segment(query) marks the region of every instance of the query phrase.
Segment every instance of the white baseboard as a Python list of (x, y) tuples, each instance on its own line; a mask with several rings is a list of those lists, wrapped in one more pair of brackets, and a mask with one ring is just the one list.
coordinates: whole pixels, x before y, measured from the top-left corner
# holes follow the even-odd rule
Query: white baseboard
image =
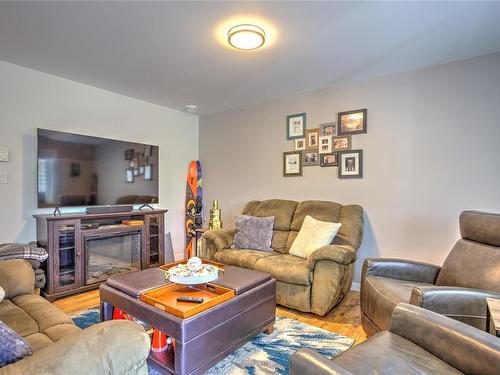
[(351, 290), (354, 291), (358, 291), (359, 293), (360, 289), (360, 283), (356, 282), (352, 282)]

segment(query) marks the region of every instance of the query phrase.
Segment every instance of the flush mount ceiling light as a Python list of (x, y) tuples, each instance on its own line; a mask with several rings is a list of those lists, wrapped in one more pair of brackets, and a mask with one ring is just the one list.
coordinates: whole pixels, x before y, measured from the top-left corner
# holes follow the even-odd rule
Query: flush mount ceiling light
[(257, 26), (249, 24), (242, 24), (232, 27), (228, 32), (228, 43), (235, 48), (245, 50), (253, 50), (258, 48), (262, 46), (265, 42), (266, 35), (263, 29)]
[(185, 107), (186, 111), (193, 113), (197, 111), (198, 107), (195, 105), (186, 105)]

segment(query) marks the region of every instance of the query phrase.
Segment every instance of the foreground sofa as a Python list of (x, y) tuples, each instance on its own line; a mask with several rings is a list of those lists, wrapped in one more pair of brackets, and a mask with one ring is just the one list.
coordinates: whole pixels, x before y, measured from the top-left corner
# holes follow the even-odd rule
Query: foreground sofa
[[(272, 252), (244, 249), (231, 249), (235, 231), (228, 229), (211, 230), (203, 233), (202, 258), (218, 261), (225, 264), (238, 266), (268, 273), (277, 280), (277, 303), (289, 307), (306, 312), (312, 312), (322, 316), (338, 303), (351, 288), (356, 254), (362, 240), (363, 228), (363, 209), (357, 205), (341, 205), (337, 203), (325, 201), (306, 201), (300, 202), (276, 199), (260, 201), (250, 201), (243, 210), (243, 214), (260, 217), (275, 216), (272, 243)], [(306, 214), (322, 221), (343, 223), (331, 245), (318, 249), (306, 259), (287, 254), (300, 229)]]
[(31, 266), (23, 260), (0, 261), (0, 286), (6, 291), (5, 299), (0, 302), (0, 320), (25, 339), (32, 346), (33, 355), (0, 368), (0, 375), (36, 374), (41, 375), (89, 375), (104, 374), (123, 375), (130, 374), (147, 375), (148, 371), (146, 362), (150, 346), (149, 337), (140, 325), (127, 321), (113, 321), (97, 324), (83, 330), (74, 325), (72, 319), (40, 296), (33, 294), (35, 277)]
[(366, 341), (338, 355), (331, 360), (324, 357), (315, 352), (305, 349), (300, 350), (293, 355), (290, 366), (290, 375), (347, 375), (370, 374), (448, 374), (491, 375), (498, 374), (500, 359), (500, 340), (492, 335), (465, 324), (430, 311), (408, 304), (399, 304), (394, 310), (388, 331), (380, 332)]
[(397, 259), (366, 259), (363, 267), (361, 283), (361, 317), (364, 330), (369, 335), (388, 329), (392, 312), (397, 304), (403, 302), (419, 306), (461, 321), (485, 331), (486, 307), (486, 297), (500, 298), (500, 215), (473, 211), (465, 211), (460, 216), (459, 221), (461, 238), (455, 245), (441, 267), (426, 263)]

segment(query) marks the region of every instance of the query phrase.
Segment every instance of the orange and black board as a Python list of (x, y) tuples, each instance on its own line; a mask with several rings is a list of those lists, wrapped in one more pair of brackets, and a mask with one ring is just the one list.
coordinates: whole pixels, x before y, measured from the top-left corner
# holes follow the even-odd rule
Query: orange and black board
[(196, 240), (196, 229), (201, 228), (202, 226), (202, 183), (201, 166), (199, 161), (191, 161), (189, 165), (187, 178), (186, 191), (186, 201), (185, 208), (186, 206), (185, 220), (186, 242), (186, 257), (187, 259), (198, 254), (193, 254), (194, 244)]

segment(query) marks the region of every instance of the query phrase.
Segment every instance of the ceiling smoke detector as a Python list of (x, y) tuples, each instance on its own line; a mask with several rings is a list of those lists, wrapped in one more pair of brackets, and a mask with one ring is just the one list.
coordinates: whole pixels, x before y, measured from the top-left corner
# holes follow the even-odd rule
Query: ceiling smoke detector
[(193, 113), (197, 111), (198, 109), (199, 108), (195, 105), (186, 105), (185, 108), (187, 112)]

